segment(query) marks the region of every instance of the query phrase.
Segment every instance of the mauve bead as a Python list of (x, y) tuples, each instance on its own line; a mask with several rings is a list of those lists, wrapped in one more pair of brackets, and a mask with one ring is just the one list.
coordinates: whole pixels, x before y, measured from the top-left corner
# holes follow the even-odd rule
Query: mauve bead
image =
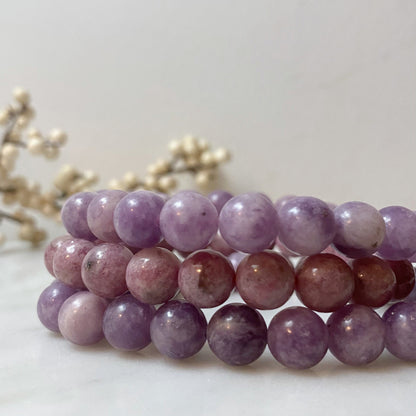
[(293, 251), (288, 249), (281, 241), (278, 236), (277, 236), (275, 240), (275, 246), (279, 252), (280, 253), (284, 256), (289, 258), (292, 257), (298, 257), (298, 254)]
[(411, 262), (407, 260), (400, 260), (398, 261), (387, 261), (392, 270), (395, 275), (396, 279), (396, 285), (394, 289), (393, 299), (400, 300), (406, 298), (412, 291), (415, 285), (415, 272)]
[(37, 313), (40, 321), (45, 327), (52, 331), (59, 332), (58, 319), (59, 310), (66, 299), (78, 291), (77, 290), (59, 281), (55, 281), (41, 292), (37, 305)]
[(287, 367), (297, 369), (306, 369), (314, 366), (320, 362), (326, 354), (328, 346), (328, 331), (327, 327), (321, 318), (314, 312), (309, 309), (302, 307), (291, 307), (281, 311), (274, 316), (269, 325), (268, 332), (268, 345), (271, 352), (278, 362)]
[(53, 266), (54, 274), (57, 279), (70, 286), (79, 289), (84, 289), (85, 285), (83, 281), (81, 272), (83, 259), (86, 255), (94, 246), (92, 242), (80, 239), (69, 239), (62, 242), (62, 243), (57, 249), (53, 258)]
[(386, 226), (386, 234), (383, 242), (378, 251), (381, 256), (389, 260), (401, 260), (409, 258), (416, 253), (416, 215), (413, 211), (401, 206), (389, 206), (380, 210)]
[(91, 192), (80, 192), (69, 197), (65, 203), (61, 211), (61, 218), (64, 225), (69, 234), (76, 238), (84, 239), (93, 241), (97, 238), (91, 231), (88, 225), (87, 214), (88, 206), (96, 194)]
[(230, 193), (226, 191), (222, 190), (215, 190), (207, 195), (208, 199), (213, 203), (217, 210), (218, 214), (219, 214), (221, 210), (227, 201), (233, 197), (234, 196)]
[(150, 327), (150, 331), (152, 342), (160, 353), (172, 359), (182, 359), (190, 357), (196, 354), (203, 346), (206, 340), (206, 334), (207, 322), (205, 317), (201, 310), (189, 303), (177, 300), (173, 300), (168, 302), (159, 308), (152, 321)]
[(219, 227), (221, 235), (228, 244), (236, 250), (249, 253), (254, 253), (262, 251), (268, 248), (273, 244), (277, 234), (277, 213), (275, 208), (271, 201), (263, 194), (254, 192), (239, 195), (231, 199), (226, 203), (221, 211), (219, 218)]
[(230, 261), (233, 266), (234, 270), (237, 270), (238, 266), (241, 262), (248, 254), (237, 251), (228, 256), (229, 261)]
[(151, 342), (150, 333), (150, 323), (156, 311), (154, 306), (143, 303), (136, 299), (130, 294), (125, 294), (112, 301), (108, 306), (105, 312), (103, 320), (103, 329), (104, 335), (109, 344), (118, 349), (127, 351), (131, 351), (143, 349)]
[(208, 308), (220, 305), (227, 300), (235, 284), (235, 272), (229, 260), (220, 253), (210, 250), (201, 250), (192, 254), (184, 260), (180, 267), (178, 278), (179, 287), (184, 298), (196, 306), (202, 308)]
[(244, 304), (238, 303), (232, 303), (226, 305), (217, 311), (212, 317), (208, 325), (207, 332), (207, 338), (210, 348), (217, 357), (226, 363), (232, 365), (246, 365), (252, 363), (260, 357), (266, 347), (267, 339), (267, 328), (263, 317), (255, 310)]
[(410, 361), (416, 361), (416, 303), (408, 302), (398, 302), (385, 311), (383, 315), (383, 319), (386, 328), (385, 345), (389, 352), (400, 359)]
[(52, 276), (55, 276), (53, 269), (53, 258), (55, 254), (57, 249), (60, 247), (63, 242), (72, 238), (71, 236), (65, 235), (66, 236), (61, 236), (56, 238), (53, 240), (46, 246), (44, 254), (44, 262), (45, 266), (49, 272)]
[(232, 254), (235, 250), (229, 246), (225, 240), (222, 237), (219, 232), (218, 232), (214, 237), (209, 246), (207, 247), (215, 251), (217, 251), (226, 256), (228, 256)]
[(82, 275), (82, 279), (85, 285), (90, 291), (98, 296), (111, 299), (116, 297), (127, 291), (127, 287), (125, 277), (127, 266), (133, 255), (129, 249), (119, 244), (109, 243), (105, 243), (91, 249), (84, 258), (81, 271)]
[(375, 360), (382, 352), (384, 348), (385, 326), (382, 320), (377, 313), (367, 306), (361, 305), (350, 304), (339, 309), (330, 316), (327, 322), (329, 333), (329, 348), (331, 352), (337, 359), (345, 364), (357, 366), (367, 364)]
[(346, 304), (351, 299), (354, 289), (354, 276), (350, 267), (340, 258), (331, 254), (317, 254), (307, 258), (299, 264), (296, 270), (295, 290), (298, 297), (304, 305), (319, 312), (331, 312)]
[(334, 212), (336, 224), (336, 233), (334, 239), (334, 243), (337, 249), (351, 258), (356, 258), (365, 257), (375, 253), (383, 241), (386, 231), (385, 223), (382, 216), (378, 210), (372, 206), (362, 202), (354, 201), (345, 203), (335, 208)]
[(270, 251), (263, 252), (249, 255), (241, 261), (237, 269), (236, 276), (236, 286), (240, 295), (249, 306), (259, 309), (274, 309), (279, 307), (285, 303), (290, 297), (294, 290), (295, 280), (294, 270), (285, 258), (274, 252)]
[(285, 195), (276, 200), (275, 205), (274, 203), (277, 212), (279, 212), (280, 208), (284, 206), (288, 201), (296, 197), (296, 195)]
[(87, 212), (87, 219), (90, 230), (97, 238), (105, 242), (116, 243), (121, 241), (120, 237), (117, 234), (114, 225), (114, 211), (117, 204), (123, 197), (127, 195), (127, 192), (120, 190), (107, 190), (97, 194), (89, 204)]
[(102, 328), (103, 318), (108, 302), (106, 299), (99, 297), (92, 293), (87, 291), (82, 291), (76, 293), (68, 298), (63, 304), (59, 312), (58, 318), (59, 330), (64, 337), (71, 342), (80, 345), (90, 345), (99, 342), (104, 336)]
[(353, 260), (352, 267), (355, 279), (355, 287), (353, 297), (353, 302), (360, 304), (376, 308), (380, 307), (386, 304), (393, 296), (396, 283), (396, 279), (392, 269), (388, 264), (388, 263), (379, 258), (374, 256)]
[(280, 208), (278, 213), (279, 239), (287, 248), (301, 255), (312, 255), (320, 252), (328, 246), (332, 242), (335, 235), (335, 218), (333, 212), (324, 201), (311, 197), (296, 197), (289, 200)]
[(165, 302), (172, 298), (176, 293), (178, 289), (178, 274), (180, 265), (180, 261), (173, 253), (166, 249), (159, 247), (154, 247), (141, 250), (132, 257), (127, 267), (126, 274), (126, 281), (128, 289), (134, 297), (145, 303), (152, 304), (160, 304)]

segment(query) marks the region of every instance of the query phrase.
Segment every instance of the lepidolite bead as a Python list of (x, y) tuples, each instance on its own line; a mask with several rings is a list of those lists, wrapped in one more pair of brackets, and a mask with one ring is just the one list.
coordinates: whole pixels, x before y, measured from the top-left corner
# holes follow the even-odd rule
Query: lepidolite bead
[(415, 272), (411, 262), (407, 260), (403, 260), (399, 261), (386, 261), (394, 272), (396, 279), (396, 284), (394, 290), (393, 299), (400, 300), (406, 298), (412, 291), (415, 285)]
[(233, 197), (234, 196), (230, 193), (226, 191), (222, 190), (215, 190), (207, 195), (208, 199), (213, 203), (217, 210), (218, 214), (219, 214), (221, 210), (227, 201)]
[(299, 264), (296, 270), (295, 290), (297, 295), (304, 305), (314, 310), (321, 312), (332, 312), (344, 305), (351, 299), (354, 289), (354, 276), (352, 270), (343, 260), (336, 256), (331, 254), (317, 254), (307, 258)]
[(229, 260), (219, 253), (211, 250), (201, 250), (192, 254), (184, 260), (180, 267), (178, 278), (179, 287), (184, 298), (196, 306), (202, 308), (214, 307), (220, 305), (227, 300), (235, 284), (235, 272), (233, 267)]
[(274, 316), (269, 325), (268, 332), (268, 345), (271, 352), (278, 362), (289, 368), (300, 369), (304, 369), (312, 367), (320, 362), (325, 355), (328, 347), (328, 331), (327, 327), (321, 318), (314, 312), (309, 309), (302, 307), (291, 307), (281, 311)]
[(173, 253), (166, 249), (159, 247), (154, 247), (141, 250), (132, 257), (127, 267), (126, 274), (126, 281), (128, 289), (134, 297), (145, 303), (152, 304), (160, 304), (165, 302), (172, 298), (176, 293), (178, 289), (178, 276), (180, 261)]
[(242, 260), (237, 269), (236, 276), (236, 286), (242, 298), (249, 306), (259, 309), (274, 309), (279, 307), (285, 303), (290, 297), (294, 290), (295, 280), (294, 270), (284, 257), (272, 251), (266, 251), (249, 255)]
[(244, 304), (236, 303), (226, 305), (217, 311), (212, 317), (208, 325), (207, 332), (207, 339), (211, 349), (217, 357), (226, 363), (232, 365), (244, 365), (249, 364), (258, 359), (264, 351), (267, 341), (267, 328), (263, 317), (255, 310)]
[(150, 329), (151, 337), (153, 343), (160, 353), (170, 358), (177, 359), (182, 359), (190, 357), (196, 354), (203, 346), (206, 340), (206, 334), (207, 322), (205, 317), (201, 310), (189, 303), (177, 300), (173, 300), (168, 302), (159, 308), (154, 317), (151, 323)]
[(55, 254), (57, 249), (60, 247), (63, 242), (63, 241), (71, 239), (72, 237), (65, 235), (66, 236), (61, 236), (56, 238), (49, 243), (46, 248), (44, 254), (44, 262), (45, 266), (51, 275), (54, 276), (53, 265), (53, 258)]
[(105, 243), (94, 247), (88, 252), (84, 258), (81, 269), (82, 279), (85, 285), (90, 291), (98, 296), (111, 299), (116, 297), (127, 291), (127, 287), (125, 277), (127, 266), (133, 255), (130, 250), (119, 244), (109, 243)]
[(355, 366), (367, 364), (375, 360), (382, 352), (384, 348), (385, 327), (383, 322), (376, 312), (367, 306), (350, 304), (339, 309), (330, 316), (327, 323), (329, 331), (329, 348), (332, 354), (340, 361), (346, 364)]
[(143, 349), (151, 342), (150, 333), (150, 324), (153, 317), (156, 312), (154, 306), (143, 303), (136, 299), (130, 294), (125, 294), (112, 301), (108, 306), (105, 312), (103, 320), (103, 329), (104, 335), (107, 340), (113, 347), (121, 350), (130, 351)]
[(211, 250), (217, 251), (226, 256), (228, 256), (232, 254), (235, 250), (227, 244), (227, 243), (220, 234), (221, 233), (217, 233), (212, 240), (208, 248), (213, 249)]

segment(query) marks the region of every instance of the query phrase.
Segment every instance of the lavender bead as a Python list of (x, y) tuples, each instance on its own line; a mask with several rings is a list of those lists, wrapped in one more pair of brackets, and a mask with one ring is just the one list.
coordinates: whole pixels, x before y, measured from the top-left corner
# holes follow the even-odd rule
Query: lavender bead
[(278, 216), (279, 232), (279, 239), (288, 249), (305, 256), (319, 253), (327, 247), (332, 241), (335, 235), (335, 218), (333, 212), (325, 202), (313, 197), (296, 197), (287, 201), (284, 205), (280, 207)]
[(373, 361), (382, 353), (384, 346), (385, 327), (381, 318), (371, 308), (362, 305), (350, 304), (339, 309), (330, 316), (327, 323), (329, 332), (329, 348), (332, 354), (340, 361), (348, 365), (358, 366), (367, 364)]
[(164, 204), (164, 199), (156, 193), (142, 190), (130, 193), (120, 200), (115, 209), (114, 214), (114, 223), (115, 229), (120, 238), (129, 246), (141, 248), (152, 247), (161, 242), (162, 236), (159, 224), (159, 216)]
[(153, 343), (160, 353), (174, 359), (182, 359), (190, 357), (196, 354), (203, 346), (206, 340), (206, 334), (207, 322), (205, 317), (201, 310), (189, 303), (176, 300), (168, 302), (159, 308), (151, 323), (150, 329), (151, 337)]
[(216, 208), (209, 199), (194, 191), (181, 191), (172, 196), (165, 204), (160, 215), (160, 226), (165, 240), (177, 250), (185, 252), (190, 252), (207, 247), (217, 231), (218, 225), (218, 216)]
[(412, 211), (404, 207), (398, 206), (389, 206), (380, 210), (380, 212), (383, 217), (386, 227), (386, 234), (383, 242), (378, 251), (381, 256), (389, 260), (401, 260), (409, 258), (416, 253), (416, 214)]
[(116, 243), (122, 241), (116, 232), (114, 225), (114, 211), (116, 206), (121, 199), (127, 195), (127, 192), (120, 190), (108, 190), (99, 193), (93, 198), (88, 207), (87, 214), (87, 219), (88, 225), (92, 233), (99, 239), (105, 242)]
[(238, 267), (241, 262), (248, 254), (237, 251), (229, 255), (228, 258), (233, 266), (234, 270), (237, 270)]
[(229, 246), (220, 234), (219, 231), (214, 237), (209, 246), (209, 248), (215, 251), (217, 251), (226, 256), (228, 256), (232, 254), (235, 250)]
[(227, 201), (233, 197), (234, 196), (230, 193), (226, 191), (220, 190), (216, 190), (208, 194), (208, 199), (213, 203), (217, 210), (218, 214), (219, 214), (221, 210)]
[(272, 203), (265, 195), (258, 193), (247, 193), (231, 198), (224, 206), (219, 217), (219, 226), (220, 232), (224, 239), (230, 246), (236, 250), (249, 253), (254, 253), (262, 251), (268, 248), (275, 240), (277, 233), (277, 213)]
[(51, 285), (44, 289), (39, 298), (37, 305), (37, 313), (40, 321), (45, 327), (52, 331), (59, 332), (58, 319), (59, 310), (66, 299), (73, 295), (77, 290), (58, 281), (54, 281)]
[(121, 350), (130, 351), (139, 350), (144, 348), (151, 342), (150, 333), (150, 324), (156, 312), (154, 306), (143, 303), (136, 299), (130, 294), (126, 294), (112, 301), (108, 306), (105, 312), (103, 322), (103, 330), (105, 338), (113, 347)]
[(80, 345), (90, 345), (99, 342), (104, 336), (102, 328), (104, 313), (108, 304), (108, 301), (87, 291), (82, 291), (76, 293), (68, 298), (63, 304), (59, 312), (58, 319), (59, 330), (64, 337), (71, 342)]
[(89, 192), (80, 192), (69, 197), (62, 208), (61, 215), (62, 221), (68, 233), (74, 237), (93, 241), (97, 239), (91, 231), (88, 225), (87, 214), (88, 206), (96, 194)]
[(55, 254), (57, 249), (60, 247), (64, 240), (65, 241), (71, 239), (72, 237), (65, 235), (66, 236), (61, 236), (56, 238), (49, 243), (46, 248), (44, 254), (44, 262), (45, 266), (51, 275), (55, 277), (53, 269), (53, 258)]
[(276, 200), (275, 205), (274, 203), (277, 212), (279, 212), (280, 208), (284, 206), (288, 201), (296, 197), (295, 195), (285, 195)]
[(345, 203), (335, 208), (334, 212), (336, 224), (336, 233), (334, 239), (334, 243), (337, 249), (351, 258), (356, 258), (365, 257), (375, 253), (382, 243), (385, 236), (386, 230), (385, 224), (382, 216), (377, 209), (365, 203), (355, 201)]
[(207, 339), (211, 349), (217, 357), (226, 363), (232, 365), (246, 365), (251, 363), (258, 359), (264, 351), (267, 341), (267, 328), (263, 317), (255, 310), (244, 304), (238, 303), (228, 304), (217, 311), (212, 317), (208, 325), (207, 332)]
[(326, 354), (328, 346), (328, 331), (326, 326), (322, 319), (315, 313), (309, 309), (301, 307), (291, 307), (281, 311), (274, 316), (269, 325), (268, 332), (268, 345), (271, 352), (278, 362), (289, 368), (300, 369), (304, 369), (312, 367), (320, 362)]
[(390, 307), (383, 315), (383, 319), (386, 329), (386, 335), (385, 339), (386, 347), (390, 353), (402, 360), (412, 361), (416, 361), (416, 303), (406, 302), (398, 302)]

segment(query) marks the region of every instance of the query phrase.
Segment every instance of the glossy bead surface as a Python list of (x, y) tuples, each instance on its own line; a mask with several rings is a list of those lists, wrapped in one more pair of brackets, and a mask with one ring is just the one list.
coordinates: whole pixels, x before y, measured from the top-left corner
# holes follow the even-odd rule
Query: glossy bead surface
[(215, 190), (207, 195), (208, 199), (213, 203), (217, 210), (218, 214), (219, 214), (221, 210), (227, 201), (231, 199), (233, 196), (232, 194), (226, 191), (222, 190)]
[(206, 339), (207, 320), (201, 310), (189, 303), (177, 300), (173, 300), (168, 302), (159, 308), (154, 317), (151, 323), (150, 330), (152, 342), (161, 354), (174, 359), (182, 359), (190, 357), (196, 354), (204, 346)]
[(61, 236), (56, 238), (53, 240), (46, 246), (44, 254), (44, 263), (46, 268), (52, 276), (56, 276), (54, 275), (53, 266), (53, 258), (57, 249), (60, 247), (63, 242), (63, 241), (68, 240), (72, 238), (71, 236), (65, 235), (66, 236)]
[(128, 289), (134, 297), (145, 303), (152, 304), (160, 304), (165, 302), (172, 298), (176, 293), (178, 289), (178, 276), (180, 261), (173, 253), (166, 249), (159, 247), (154, 247), (141, 250), (132, 257), (127, 267), (126, 274), (126, 281)]
[(407, 260), (402, 260), (400, 261), (387, 261), (392, 270), (395, 275), (396, 280), (396, 284), (394, 289), (393, 298), (399, 300), (406, 298), (412, 291), (415, 286), (415, 272), (411, 262)]
[(285, 303), (290, 297), (294, 290), (295, 280), (294, 270), (285, 258), (274, 252), (270, 251), (263, 252), (249, 255), (242, 260), (238, 267), (236, 274), (236, 286), (243, 300), (250, 306), (257, 309), (274, 309), (279, 307)]
[(226, 203), (221, 211), (219, 218), (219, 230), (224, 239), (230, 246), (236, 250), (248, 253), (253, 253), (260, 252), (270, 247), (277, 235), (277, 212), (271, 201), (262, 194), (253, 192), (239, 195), (231, 199)]
[(232, 303), (224, 306), (213, 315), (208, 325), (207, 332), (207, 339), (211, 349), (217, 357), (226, 363), (232, 365), (246, 365), (251, 363), (258, 359), (264, 351), (267, 341), (267, 328), (263, 317), (255, 310), (244, 304), (238, 303)]
[(329, 318), (327, 324), (329, 332), (329, 348), (331, 352), (337, 359), (345, 364), (357, 366), (367, 364), (375, 360), (382, 352), (384, 348), (385, 327), (383, 322), (376, 312), (367, 306), (350, 304), (343, 307), (332, 314)]
[(269, 325), (268, 332), (268, 345), (271, 352), (278, 362), (289, 368), (300, 369), (304, 369), (312, 367), (320, 362), (325, 355), (328, 347), (328, 331), (327, 327), (321, 318), (314, 312), (309, 309), (301, 307), (291, 307), (281, 311), (274, 316)]
[(344, 305), (351, 299), (354, 289), (354, 276), (351, 269), (343, 260), (336, 256), (331, 254), (317, 254), (307, 258), (299, 264), (296, 270), (295, 290), (298, 297), (304, 305), (316, 311), (323, 312), (332, 312)]
[(125, 294), (112, 301), (108, 306), (105, 312), (103, 320), (103, 330), (105, 338), (113, 347), (121, 350), (130, 351), (143, 349), (151, 342), (150, 335), (150, 324), (156, 311), (154, 306), (143, 303), (136, 299), (130, 294)]
[(237, 270), (238, 266), (241, 262), (248, 254), (237, 251), (228, 256), (229, 261), (230, 261), (233, 266), (234, 270)]
[(228, 256), (232, 254), (235, 250), (227, 244), (227, 243), (220, 234), (219, 232), (214, 235), (214, 237), (208, 247), (208, 248), (217, 251), (226, 256)]
[(284, 205), (280, 207), (278, 216), (279, 232), (278, 236), (282, 243), (289, 249), (301, 255), (312, 255), (320, 252), (328, 246), (332, 242), (335, 235), (335, 218), (333, 212), (325, 202), (313, 197), (295, 197), (287, 201)]

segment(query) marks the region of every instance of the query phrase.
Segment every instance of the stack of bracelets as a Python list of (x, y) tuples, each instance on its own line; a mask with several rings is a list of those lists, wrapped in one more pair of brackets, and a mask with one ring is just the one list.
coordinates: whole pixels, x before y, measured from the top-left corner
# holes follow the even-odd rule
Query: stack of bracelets
[[(328, 349), (340, 361), (349, 365), (363, 365), (374, 361), (385, 348), (401, 360), (416, 360), (416, 304), (412, 300), (414, 296), (415, 274), (411, 261), (416, 261), (416, 213), (402, 206), (391, 206), (378, 210), (364, 202), (349, 202), (334, 207), (314, 197), (285, 196), (274, 203), (263, 193), (246, 193), (234, 197), (226, 191), (215, 191), (206, 197), (194, 191), (181, 191), (170, 197), (149, 191), (126, 192), (115, 190), (105, 190), (96, 193), (84, 192), (70, 197), (62, 209), (62, 220), (69, 235), (55, 239), (47, 246), (44, 259), (46, 268), (57, 279), (41, 293), (37, 306), (38, 316), (44, 326), (63, 335), (67, 340), (80, 345), (94, 344), (104, 338), (116, 349), (136, 352), (152, 342), (160, 353), (174, 359), (184, 359), (197, 353), (207, 341), (212, 352), (221, 360), (230, 365), (250, 364), (261, 356), (267, 345), (275, 359), (286, 367), (300, 369), (310, 368), (322, 360)], [(286, 303), (294, 291), (305, 307), (297, 306), (280, 310), (267, 326), (259, 310), (277, 309)], [(245, 303), (229, 303), (217, 310), (208, 323), (201, 309), (221, 306), (235, 288)], [(374, 309), (385, 305), (387, 308), (381, 318)], [(332, 313), (325, 324), (320, 316), (321, 312)]]

